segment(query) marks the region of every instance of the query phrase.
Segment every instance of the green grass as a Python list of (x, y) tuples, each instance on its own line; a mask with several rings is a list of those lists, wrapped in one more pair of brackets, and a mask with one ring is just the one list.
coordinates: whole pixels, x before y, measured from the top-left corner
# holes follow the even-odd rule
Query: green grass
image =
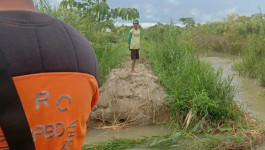
[[(162, 36), (165, 40), (160, 41), (161, 37), (160, 36), (158, 42), (152, 42), (148, 52), (151, 65), (156, 74), (159, 78), (162, 85), (166, 88), (169, 95), (167, 102), (171, 107), (171, 119), (180, 127), (186, 130), (190, 130), (196, 132), (205, 132), (209, 126), (213, 128), (217, 126), (221, 123), (224, 123), (229, 120), (237, 120), (239, 117), (239, 113), (236, 108), (235, 102), (233, 100), (235, 89), (231, 84), (232, 78), (222, 79), (222, 71), (220, 70), (216, 73), (210, 65), (200, 61), (194, 47), (182, 41), (179, 29), (173, 26), (168, 26), (164, 28)], [(186, 117), (190, 114), (192, 117), (188, 118)]]
[(99, 66), (100, 74), (100, 85), (104, 84), (105, 78), (113, 68), (117, 67), (119, 64), (126, 60), (128, 48), (126, 43), (112, 44), (111, 43), (108, 45), (103, 45), (106, 47), (96, 47), (95, 50), (97, 57)]
[(146, 141), (145, 139), (137, 140), (121, 139), (113, 139), (112, 141), (100, 143), (101, 144), (94, 144), (84, 145), (82, 148), (82, 150), (121, 150), (125, 148), (129, 148), (134, 146), (138, 144), (140, 144)]
[(249, 43), (244, 52), (244, 54), (242, 58), (242, 61), (235, 65), (236, 70), (239, 71), (240, 74), (245, 75), (251, 77), (258, 78), (260, 81), (262, 86), (265, 86), (265, 62), (264, 58), (265, 54), (265, 39), (264, 35), (253, 34), (248, 36)]

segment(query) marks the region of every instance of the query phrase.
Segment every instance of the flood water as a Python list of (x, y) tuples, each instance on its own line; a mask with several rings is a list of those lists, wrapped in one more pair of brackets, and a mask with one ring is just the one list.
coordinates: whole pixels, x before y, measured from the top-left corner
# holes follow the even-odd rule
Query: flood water
[(98, 129), (88, 128), (87, 133), (84, 144), (93, 144), (112, 140), (113, 138), (120, 139), (141, 139), (145, 137), (160, 136), (168, 134), (169, 131), (168, 128), (160, 125), (151, 125), (147, 126), (130, 126), (122, 128), (117, 130), (107, 129)]
[(234, 78), (232, 84), (237, 87), (237, 89), (238, 93), (236, 95), (234, 99), (241, 107), (243, 109), (250, 113), (253, 116), (261, 120), (265, 121), (265, 88), (261, 86), (260, 85), (259, 81), (256, 79), (249, 78), (247, 77), (239, 76), (238, 72), (233, 71), (232, 67), (235, 62), (240, 60), (237, 58), (235, 58), (231, 56), (219, 56), (217, 57), (206, 57), (200, 58), (203, 60), (210, 63), (216, 70), (220, 68), (221, 67), (223, 71), (223, 77), (225, 78), (229, 76)]
[[(246, 77), (239, 76), (237, 72), (233, 71), (232, 67), (235, 62), (240, 60), (239, 59), (231, 56), (220, 56), (216, 57), (204, 57), (200, 59), (202, 60), (211, 63), (211, 64), (216, 70), (221, 67), (223, 70), (223, 77), (228, 77), (226, 76), (234, 77), (232, 84), (237, 87), (238, 92), (234, 98), (237, 103), (241, 106), (241, 108), (250, 113), (250, 115), (264, 122), (265, 122), (265, 88), (261, 86), (260, 85), (259, 80)], [(257, 146), (254, 150), (265, 150), (265, 142), (261, 143), (263, 144)]]

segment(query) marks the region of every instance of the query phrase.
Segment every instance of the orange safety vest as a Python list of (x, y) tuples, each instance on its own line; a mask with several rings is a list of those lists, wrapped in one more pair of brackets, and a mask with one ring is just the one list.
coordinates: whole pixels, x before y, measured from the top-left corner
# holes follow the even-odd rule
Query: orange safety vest
[[(29, 124), (35, 144), (36, 150), (59, 150), (63, 149), (68, 150), (68, 149), (79, 150), (81, 149), (86, 133), (86, 127), (87, 129), (86, 121), (88, 120), (89, 114), (92, 109), (98, 101), (98, 93), (97, 82), (93, 76), (81, 73), (42, 73), (40, 74), (28, 75), (16, 77), (13, 78), (16, 87), (28, 120)], [(6, 147), (7, 143), (1, 140), (5, 138), (2, 136), (0, 140), (0, 147)], [(0, 129), (0, 135), (3, 135), (2, 131)]]
[[(11, 74), (30, 127), (36, 150), (80, 150), (83, 144), (86, 133), (87, 125), (86, 123), (89, 117), (90, 112), (96, 104), (99, 96), (98, 89), (98, 68), (94, 50), (85, 37), (76, 30), (64, 23), (47, 15), (38, 13), (17, 11), (0, 12), (0, 51), (5, 59), (6, 66)], [(0, 130), (0, 149), (8, 149), (7, 143), (1, 129)], [(22, 38), (19, 40), (13, 39), (17, 37)]]

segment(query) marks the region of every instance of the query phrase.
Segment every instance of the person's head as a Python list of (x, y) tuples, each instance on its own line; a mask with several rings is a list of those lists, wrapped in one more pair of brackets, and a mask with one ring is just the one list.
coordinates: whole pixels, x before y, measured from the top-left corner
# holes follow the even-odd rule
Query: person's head
[(135, 29), (138, 29), (139, 21), (138, 20), (134, 20), (133, 23)]
[(32, 0), (0, 0), (0, 11), (10, 11), (14, 10), (25, 11), (32, 11), (36, 12), (37, 10), (35, 8)]

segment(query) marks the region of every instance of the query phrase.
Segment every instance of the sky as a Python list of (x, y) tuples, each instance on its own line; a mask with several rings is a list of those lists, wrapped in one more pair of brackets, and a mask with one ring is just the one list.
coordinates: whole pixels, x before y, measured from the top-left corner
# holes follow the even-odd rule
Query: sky
[[(265, 0), (107, 0), (107, 2), (111, 8), (123, 7), (130, 8), (136, 8), (139, 10), (140, 16), (139, 20), (141, 25), (145, 27), (151, 26), (158, 22), (168, 23), (172, 20), (177, 24), (179, 24), (179, 18), (186, 17), (190, 17), (194, 18), (196, 23), (204, 23), (216, 21), (226, 17), (228, 14), (236, 13), (240, 15), (244, 15), (249, 16), (255, 13), (260, 13), (259, 7), (264, 14), (265, 12)], [(120, 20), (122, 19), (118, 19), (114, 21), (116, 21), (116, 25), (126, 24), (131, 25), (131, 22)], [(58, 2), (62, 0), (60, 0), (54, 0)]]
[[(249, 16), (255, 13), (260, 13), (259, 7), (264, 14), (265, 10), (265, 0), (107, 0), (107, 2), (111, 8), (122, 7), (130, 7), (137, 8), (140, 13), (140, 19), (139, 17), (140, 24), (147, 26), (157, 23), (157, 22), (168, 23), (172, 20), (177, 24), (179, 24), (179, 18), (186, 17), (190, 17), (194, 18), (196, 23), (204, 23), (216, 21), (226, 17), (228, 14), (236, 13), (240, 15), (244, 15)], [(121, 19), (117, 19), (116, 21), (118, 25), (123, 23), (127, 24), (127, 21), (122, 21)]]

